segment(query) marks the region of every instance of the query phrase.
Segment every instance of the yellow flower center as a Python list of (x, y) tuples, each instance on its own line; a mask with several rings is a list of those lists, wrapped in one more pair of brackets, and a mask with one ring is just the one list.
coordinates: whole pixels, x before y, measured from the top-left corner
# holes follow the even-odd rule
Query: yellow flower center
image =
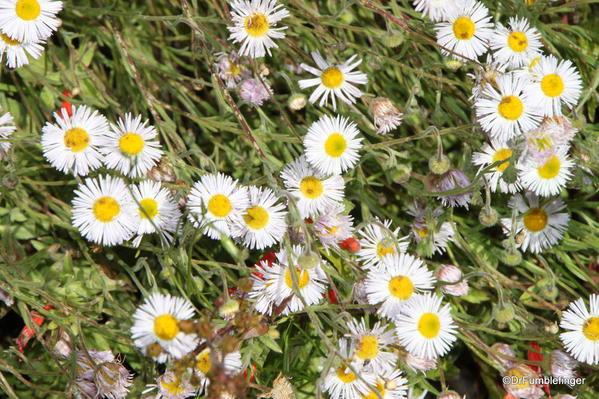
[(354, 382), (357, 378), (355, 374), (345, 367), (343, 366), (337, 369), (337, 377), (344, 383), (348, 384)]
[(388, 284), (388, 289), (390, 294), (394, 297), (398, 298), (402, 300), (406, 300), (410, 298), (414, 292), (414, 286), (410, 278), (406, 276), (396, 276), (391, 279)]
[(322, 182), (317, 178), (313, 176), (309, 176), (302, 179), (300, 183), (300, 190), (303, 195), (308, 198), (313, 199), (319, 198), (323, 194), (324, 188)]
[(344, 82), (344, 76), (340, 69), (336, 67), (329, 67), (323, 71), (321, 77), (321, 81), (324, 86), (328, 88), (333, 89), (341, 87)]
[(21, 19), (27, 21), (33, 20), (39, 17), (41, 13), (41, 9), (40, 5), (37, 0), (17, 0), (15, 7), (16, 15)]
[(93, 212), (96, 219), (100, 221), (105, 223), (110, 222), (120, 213), (120, 205), (114, 198), (106, 196), (107, 197), (102, 197), (96, 200), (93, 205)]
[[(310, 280), (310, 273), (306, 270), (302, 270), (300, 274), (300, 269), (296, 269), (296, 272), (298, 288), (301, 289), (305, 288), (309, 284)], [(287, 286), (291, 289), (293, 288), (293, 283), (291, 274), (289, 268), (285, 272), (285, 282)]]
[(149, 218), (152, 219), (158, 214), (158, 205), (157, 201), (151, 198), (145, 198), (140, 201), (140, 209), (139, 207), (140, 217), (143, 219)]
[(247, 17), (244, 22), (244, 27), (248, 35), (254, 37), (259, 37), (263, 36), (268, 33), (269, 29), (269, 22), (267, 18), (264, 14), (257, 13)]
[(382, 242), (378, 244), (377, 245), (377, 254), (379, 258), (381, 258), (389, 254), (395, 254), (395, 250), (394, 246), (385, 246)]
[(216, 217), (222, 218), (227, 216), (231, 211), (232, 207), (231, 202), (228, 197), (222, 194), (216, 194), (209, 199), (207, 207), (209, 212)]
[(453, 26), (453, 30), (455, 37), (459, 40), (467, 40), (471, 39), (474, 35), (476, 30), (474, 22), (468, 17), (460, 17), (454, 22)]
[(515, 387), (518, 389), (525, 389), (529, 387), (529, 378), (522, 378), (526, 376), (528, 377), (532, 377), (533, 376), (528, 374), (530, 373), (526, 373), (517, 366), (507, 371), (506, 374), (507, 375), (511, 377), (516, 377), (518, 382), (515, 384), (509, 384), (513, 387)]
[(509, 35), (508, 40), (508, 45), (513, 51), (517, 52), (521, 52), (525, 51), (528, 46), (528, 40), (526, 35), (522, 32), (514, 32)]
[(243, 217), (247, 225), (254, 230), (259, 230), (263, 228), (268, 224), (270, 217), (269, 213), (261, 206), (254, 206), (254, 207), (247, 209), (246, 213)]
[(378, 397), (375, 392), (375, 391), (379, 393), (380, 397), (385, 397), (386, 393), (385, 384), (383, 380), (377, 380), (377, 383), (374, 391), (373, 389), (369, 394), (365, 395), (362, 395), (362, 399), (378, 399)]
[(506, 119), (511, 120), (516, 120), (522, 115), (524, 108), (522, 101), (517, 96), (504, 96), (498, 106), (498, 111), (501, 116)]
[(599, 341), (599, 317), (591, 317), (584, 322), (583, 329), (583, 333), (585, 337), (592, 341)]
[(347, 142), (344, 136), (339, 133), (330, 134), (325, 143), (325, 150), (326, 154), (333, 158), (337, 158), (341, 156), (345, 151), (347, 147)]
[(416, 229), (418, 235), (421, 239), (426, 237), (428, 235), (428, 231), (426, 227), (424, 227), (420, 229)]
[(183, 387), (179, 378), (175, 376), (171, 382), (169, 382), (161, 381), (161, 387), (170, 394), (176, 396), (180, 395), (184, 390), (184, 387)]
[(368, 359), (372, 359), (376, 358), (379, 352), (378, 340), (375, 336), (371, 335), (364, 335), (358, 343), (357, 347), (356, 356), (361, 359), (365, 360)]
[(6, 35), (5, 34), (0, 32), (0, 37), (7, 45), (14, 46), (19, 45), (22, 43), (17, 40), (15, 40)]
[[(511, 157), (512, 153), (513, 152), (509, 149), (499, 149), (494, 155), (492, 160), (493, 162), (494, 163)], [(496, 169), (500, 172), (504, 172), (507, 167), (509, 166), (510, 162), (506, 161), (497, 166)]]
[(239, 75), (241, 73), (242, 69), (240, 64), (236, 62), (232, 61), (229, 60), (229, 68), (227, 69), (227, 73), (234, 77)]
[(537, 232), (543, 230), (547, 225), (548, 220), (548, 216), (546, 212), (542, 209), (538, 208), (531, 208), (523, 217), (523, 222), (527, 230), (533, 232)]
[(528, 67), (529, 72), (531, 72), (535, 65), (540, 61), (540, 57), (536, 57), (532, 59)]
[(136, 155), (140, 153), (144, 147), (145, 143), (143, 139), (139, 134), (128, 132), (119, 139), (119, 146), (122, 152), (131, 156)]
[(157, 317), (154, 321), (154, 332), (157, 337), (163, 340), (168, 341), (174, 339), (179, 332), (178, 320), (170, 314), (165, 314)]
[(549, 97), (556, 97), (562, 94), (564, 90), (564, 83), (562, 78), (556, 74), (550, 74), (543, 77), (541, 81), (541, 88), (544, 94)]
[(198, 355), (197, 359), (196, 368), (204, 374), (208, 374), (212, 368), (212, 364), (211, 360), (210, 351), (209, 349), (206, 349)]
[(559, 159), (556, 155), (554, 155), (548, 159), (543, 166), (537, 168), (539, 176), (544, 179), (551, 179), (555, 177), (559, 174), (561, 167), (561, 163)]
[(64, 138), (64, 142), (67, 147), (71, 149), (72, 152), (80, 152), (84, 150), (88, 147), (90, 140), (89, 133), (88, 135), (87, 131), (81, 128), (76, 127), (70, 129), (66, 131)]
[(424, 313), (419, 319), (417, 327), (420, 334), (426, 338), (431, 339), (437, 337), (440, 331), (441, 327), (440, 319), (436, 314), (432, 313)]

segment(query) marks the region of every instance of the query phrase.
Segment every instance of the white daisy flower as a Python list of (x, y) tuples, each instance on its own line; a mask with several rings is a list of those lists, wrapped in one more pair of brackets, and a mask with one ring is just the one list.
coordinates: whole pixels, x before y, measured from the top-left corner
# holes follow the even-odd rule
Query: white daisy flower
[(118, 170), (122, 173), (130, 177), (142, 177), (154, 166), (155, 166), (163, 154), (158, 141), (154, 140), (157, 135), (157, 130), (146, 121), (142, 122), (141, 115), (134, 118), (128, 112), (123, 119), (119, 119), (116, 124), (111, 124), (111, 130), (107, 136), (107, 141), (105, 146), (101, 150), (105, 156), (104, 162), (108, 168)]
[(130, 330), (135, 344), (145, 355), (150, 345), (158, 343), (167, 355), (161, 354), (156, 361), (162, 362), (166, 361), (169, 355), (179, 359), (195, 349), (198, 343), (198, 337), (194, 334), (183, 333), (178, 325), (181, 320), (191, 320), (194, 316), (195, 312), (191, 303), (183, 298), (155, 293), (145, 299), (143, 304), (139, 306), (133, 315), (134, 323)]
[(456, 8), (455, 1), (449, 0), (414, 0), (413, 3), (415, 10), (430, 18), (432, 20), (436, 22), (442, 21), (447, 19), (450, 15), (450, 11)]
[(381, 265), (368, 271), (365, 284), (368, 301), (370, 304), (375, 305), (382, 303), (377, 311), (378, 314), (389, 319), (396, 318), (408, 301), (412, 299), (415, 295), (425, 290), (433, 289), (436, 280), (433, 274), (420, 259), (408, 254), (394, 254), (383, 257)]
[(289, 163), (281, 173), (281, 177), (284, 181), (285, 186), (294, 197), (295, 197), (300, 214), (303, 218), (316, 216), (325, 210), (341, 202), (344, 197), (344, 193), (345, 183), (342, 177), (338, 175), (333, 175), (328, 177), (314, 168), (307, 162), (306, 157), (303, 155), (291, 163)]
[(199, 379), (199, 385), (202, 390), (206, 390), (210, 382), (207, 376), (210, 371), (212, 370), (214, 361), (221, 363), (225, 374), (229, 376), (233, 376), (237, 374), (241, 371), (242, 367), (241, 355), (239, 351), (230, 352), (223, 356), (223, 354), (219, 351), (212, 352), (210, 348), (207, 347), (196, 356), (196, 363), (193, 370), (195, 374)]
[(396, 334), (400, 343), (411, 354), (426, 359), (433, 359), (444, 355), (449, 352), (456, 338), (457, 328), (450, 314), (450, 304), (442, 304), (442, 298), (437, 296), (433, 293), (428, 293), (415, 296), (404, 308), (396, 320)]
[(322, 387), (324, 391), (328, 393), (331, 398), (356, 399), (361, 399), (368, 395), (371, 386), (376, 386), (376, 377), (370, 373), (360, 372), (359, 375), (361, 378), (347, 366), (351, 364), (356, 370), (361, 371), (353, 361), (353, 348), (348, 339), (341, 339), (339, 343), (340, 346), (339, 351), (342, 357), (334, 368), (330, 369), (324, 379)]
[(442, 223), (436, 223), (436, 221), (444, 212), (442, 208), (437, 208), (432, 211), (431, 218), (433, 222), (432, 224), (427, 223), (426, 218), (426, 209), (421, 203), (415, 202), (408, 207), (407, 213), (415, 218), (411, 226), (413, 236), (417, 244), (423, 240), (430, 240), (431, 248), (429, 256), (439, 253), (445, 252), (447, 245), (452, 240), (455, 233), (451, 223), (447, 221)]
[(339, 116), (333, 117), (325, 115), (311, 125), (304, 139), (304, 145), (306, 157), (309, 163), (313, 166), (320, 172), (326, 175), (331, 174), (340, 174), (354, 167), (359, 158), (358, 151), (362, 146), (361, 142), (363, 138), (355, 138), (359, 133), (357, 126), (347, 118)]
[(72, 116), (68, 115), (66, 109), (61, 109), (60, 113), (53, 113), (57, 124), (46, 123), (42, 130), (41, 142), (44, 156), (55, 168), (65, 173), (70, 171), (75, 175), (85, 176), (91, 171), (102, 166), (102, 157), (98, 149), (105, 145), (108, 129), (108, 120), (97, 111), (93, 111), (85, 106), (74, 107), (72, 109)]
[(591, 294), (589, 300), (589, 308), (587, 308), (584, 302), (581, 298), (571, 303), (568, 308), (563, 314), (560, 324), (561, 329), (568, 330), (560, 334), (560, 338), (568, 352), (577, 360), (592, 365), (599, 364), (599, 295), (595, 294)]
[(337, 97), (347, 104), (354, 104), (357, 98), (362, 97), (362, 92), (352, 84), (366, 84), (368, 80), (367, 74), (352, 71), (361, 64), (362, 60), (360, 59), (354, 62), (357, 55), (354, 55), (342, 64), (330, 64), (316, 51), (311, 54), (318, 68), (312, 67), (304, 63), (300, 64), (302, 69), (318, 77), (315, 78), (303, 79), (298, 82), (301, 89), (318, 86), (312, 93), (309, 98), (310, 103), (314, 103), (320, 98), (319, 106), (327, 105), (330, 96), (334, 111), (336, 108), (336, 99)]
[(362, 396), (362, 399), (378, 399), (377, 393), (383, 399), (406, 399), (408, 388), (407, 386), (408, 382), (402, 375), (401, 371), (397, 369), (390, 370), (378, 375), (376, 378), (376, 384), (371, 387), (371, 391), (366, 395)]
[(509, 19), (509, 23), (507, 28), (500, 24), (497, 25), (490, 40), (491, 49), (495, 51), (495, 56), (498, 62), (507, 64), (512, 69), (519, 68), (526, 65), (528, 61), (541, 55), (540, 50), (542, 46), (541, 37), (536, 28), (530, 26), (527, 19), (513, 17)]
[(550, 157), (556, 154), (557, 150), (561, 147), (569, 148), (569, 143), (575, 136), (578, 130), (572, 126), (571, 122), (565, 116), (545, 117), (542, 123), (538, 128), (526, 132), (521, 159), (534, 161), (538, 165), (544, 164)]
[(259, 188), (251, 185), (248, 190), (249, 203), (242, 213), (242, 218), (238, 220), (233, 221), (234, 223), (231, 227), (232, 235), (237, 238), (249, 249), (263, 249), (279, 242), (282, 238), (286, 231), (287, 227), (286, 217), (287, 213), (286, 208), (269, 188)]
[(86, 239), (100, 245), (109, 246), (117, 245), (131, 238), (136, 231), (139, 224), (139, 213), (126, 185), (122, 179), (109, 176), (100, 176), (96, 178), (87, 178), (75, 191), (75, 196), (73, 200), (72, 223)]
[(4, 158), (7, 154), (12, 144), (10, 138), (16, 130), (16, 126), (14, 124), (14, 119), (11, 113), (8, 112), (0, 117), (0, 160)]
[(220, 78), (226, 82), (228, 88), (235, 88), (241, 81), (250, 77), (251, 73), (246, 64), (237, 54), (229, 54), (220, 52), (222, 53), (216, 53), (217, 59), (216, 67), (218, 68)]
[(351, 235), (353, 230), (353, 216), (343, 214), (344, 210), (344, 205), (337, 205), (325, 210), (318, 218), (314, 224), (314, 230), (316, 235), (325, 247), (339, 243), (352, 236)]
[[(491, 18), (488, 14), (488, 9), (480, 2), (473, 0), (466, 0), (453, 7), (450, 8), (444, 22), (436, 23), (435, 30), (437, 34), (437, 41), (440, 45), (449, 49), (456, 53), (464, 56), (470, 59), (475, 59), (487, 51), (488, 41), (492, 33), (492, 27)], [(442, 49), (443, 55), (449, 55), (457, 59), (462, 59), (462, 57)]]
[(556, 153), (545, 160), (539, 165), (532, 159), (526, 162), (519, 163), (517, 166), (519, 170), (519, 176), (522, 186), (527, 189), (534, 192), (538, 195), (545, 197), (559, 194), (566, 184), (572, 177), (571, 170), (575, 164), (568, 158), (567, 151), (567, 147), (562, 147), (557, 149)]
[(11, 38), (23, 42), (36, 42), (40, 40), (44, 40), (51, 36), (53, 32), (57, 30), (61, 23), (56, 14), (62, 10), (62, 1), (36, 0), (0, 0), (0, 27), (3, 33), (7, 35)]
[(221, 234), (231, 237), (233, 233), (231, 229), (231, 224), (236, 220), (240, 219), (244, 210), (248, 207), (249, 201), (246, 187), (239, 186), (237, 181), (228, 176), (220, 173), (201, 176), (200, 181), (194, 184), (187, 199), (187, 203), (189, 211), (189, 219), (196, 228), (201, 229), (209, 237), (216, 240), (220, 239)]
[(361, 248), (357, 254), (358, 257), (363, 264), (363, 268), (367, 270), (379, 265), (384, 257), (399, 253), (404, 253), (407, 249), (409, 242), (409, 236), (399, 237), (399, 227), (392, 231), (390, 230), (391, 220), (384, 220), (382, 223), (377, 217), (374, 222), (367, 225), (357, 233), (361, 236), (359, 240)]
[(147, 385), (147, 389), (142, 392), (144, 395), (156, 390), (156, 395), (151, 399), (183, 399), (188, 398), (197, 394), (197, 389), (192, 386), (188, 378), (182, 378), (171, 371), (166, 371), (165, 373), (157, 378), (156, 383)]
[(579, 73), (570, 60), (563, 60), (559, 61), (554, 55), (542, 56), (539, 61), (535, 63), (532, 69), (532, 82), (528, 88), (531, 93), (531, 97), (538, 106), (543, 115), (547, 116), (562, 115), (562, 103), (571, 108), (575, 106), (580, 96), (582, 88), (582, 81)]
[[(481, 170), (494, 163), (500, 161), (510, 158), (513, 153), (512, 149), (505, 143), (497, 140), (491, 140), (491, 143), (485, 143), (481, 149), (481, 152), (474, 152), (472, 160), (473, 164), (481, 166)], [(518, 181), (511, 183), (506, 182), (502, 178), (504, 172), (511, 162), (518, 162), (515, 158), (500, 164), (494, 168), (491, 172), (486, 174), (485, 178), (488, 182), (492, 192), (498, 191), (502, 193), (514, 193), (520, 190), (521, 187)]]
[(353, 319), (348, 323), (349, 335), (355, 344), (354, 359), (363, 366), (366, 371), (377, 375), (395, 369), (398, 357), (389, 346), (393, 344), (395, 340), (394, 335), (392, 330), (388, 330), (388, 326), (377, 322), (372, 329), (367, 328), (364, 319), (357, 321)]
[(276, 27), (279, 22), (290, 15), (281, 3), (279, 5), (277, 0), (233, 0), (230, 5), (232, 10), (232, 19), (234, 26), (227, 28), (231, 33), (229, 39), (236, 43), (243, 42), (238, 54), (242, 56), (246, 55), (255, 58), (264, 57), (266, 54), (271, 55), (270, 49), (278, 47), (272, 39), (281, 39), (285, 37), (284, 31), (288, 27)]
[[(278, 306), (287, 301), (286, 307), (282, 310), (282, 314), (287, 314), (300, 311), (304, 309), (305, 305), (310, 306), (318, 303), (322, 300), (327, 284), (327, 279), (322, 267), (323, 261), (319, 260), (318, 264), (310, 269), (304, 269), (297, 267), (299, 258), (304, 253), (304, 249), (300, 246), (293, 246), (291, 255), (284, 248), (276, 254), (277, 259), (271, 266), (263, 265), (263, 274), (266, 287), (266, 295), (274, 299), (275, 306)], [(296, 274), (297, 289), (303, 300), (295, 294), (292, 273), (293, 268)]]
[(541, 117), (537, 112), (536, 104), (526, 89), (528, 84), (525, 79), (513, 77), (510, 73), (496, 78), (497, 89), (490, 85), (486, 85), (481, 96), (475, 104), (476, 116), (483, 130), (494, 139), (505, 142), (521, 134), (538, 126), (541, 121)]
[(143, 181), (137, 186), (132, 186), (131, 190), (135, 201), (138, 206), (138, 211), (140, 219), (140, 223), (137, 232), (137, 237), (133, 242), (134, 247), (139, 245), (144, 234), (160, 233), (161, 242), (168, 245), (172, 242), (174, 234), (178, 227), (181, 214), (177, 204), (168, 189), (160, 187), (160, 183), (151, 181)]
[[(528, 250), (534, 253), (539, 253), (544, 249), (552, 246), (558, 244), (567, 228), (569, 220), (569, 215), (560, 211), (565, 208), (564, 202), (558, 198), (551, 200), (540, 206), (538, 198), (533, 192), (527, 192), (524, 197), (520, 193), (513, 196), (508, 203), (510, 208), (516, 208), (519, 214), (516, 221), (515, 234), (522, 234), (521, 243), (519, 245), (524, 251)], [(502, 218), (501, 221), (504, 227), (504, 234), (509, 235), (512, 229), (512, 222), (511, 218)]]
[(14, 69), (29, 64), (28, 53), (33, 59), (37, 59), (42, 55), (44, 41), (26, 42), (22, 42), (12, 39), (4, 33), (0, 32), (0, 61), (6, 53), (6, 63), (8, 67)]

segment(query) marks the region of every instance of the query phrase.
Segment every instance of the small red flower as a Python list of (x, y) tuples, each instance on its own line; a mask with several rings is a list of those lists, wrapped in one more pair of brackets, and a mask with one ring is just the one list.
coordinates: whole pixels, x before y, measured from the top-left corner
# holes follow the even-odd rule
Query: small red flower
[(334, 290), (333, 289), (329, 289), (326, 295), (327, 299), (328, 299), (329, 303), (334, 304), (338, 303), (338, 298)]
[(303, 220), (308, 224), (312, 224), (314, 223), (313, 220), (314, 219), (312, 219), (308, 217)]
[(346, 239), (339, 244), (340, 247), (352, 253), (354, 253), (358, 252), (361, 248), (359, 241), (358, 241), (353, 237), (351, 237)]
[[(250, 371), (249, 376), (250, 374), (249, 381), (251, 383), (253, 383), (255, 379), (255, 375), (256, 371), (257, 368), (255, 364), (251, 364)], [(243, 374), (244, 378), (247, 378), (248, 376), (248, 369), (243, 370)]]
[[(23, 354), (28, 343), (35, 335), (35, 330), (26, 326), (21, 330), (16, 342), (19, 351)], [(29, 314), (31, 315), (31, 319), (37, 326), (41, 326), (45, 320), (43, 316), (37, 311), (33, 311)], [(53, 307), (49, 305), (43, 307), (44, 310), (51, 310)]]
[[(529, 361), (539, 362), (543, 360), (542, 350), (536, 341), (531, 341), (530, 346), (531, 349), (527, 351), (527, 357)], [(535, 364), (531, 364), (529, 367), (539, 374), (541, 373), (541, 367)], [(548, 384), (543, 384), (544, 389), (550, 397), (550, 392)]]
[[(63, 100), (59, 110), (59, 114), (62, 118), (62, 110), (65, 110), (68, 116), (70, 117), (73, 115), (72, 108), (72, 103), (67, 100)], [(62, 94), (68, 98), (72, 97), (72, 93), (68, 90), (64, 90)]]

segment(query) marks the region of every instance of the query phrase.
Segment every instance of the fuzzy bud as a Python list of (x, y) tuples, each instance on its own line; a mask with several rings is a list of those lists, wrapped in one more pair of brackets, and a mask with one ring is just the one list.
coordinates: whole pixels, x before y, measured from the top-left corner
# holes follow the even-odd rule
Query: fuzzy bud
[(307, 97), (303, 94), (294, 94), (289, 98), (288, 102), (288, 106), (291, 111), (298, 111), (302, 109), (306, 106), (307, 102)]
[(132, 375), (120, 362), (106, 362), (97, 366), (94, 375), (94, 381), (98, 390), (98, 397), (104, 396), (116, 399), (124, 399), (127, 395), (129, 389), (128, 387), (132, 385)]
[(178, 324), (179, 328), (183, 333), (187, 334), (191, 334), (196, 332), (196, 326), (194, 321), (190, 320), (180, 320)]
[(402, 118), (402, 114), (396, 106), (392, 102), (389, 98), (379, 97), (372, 100), (369, 106), (369, 111), (374, 119), (374, 124), (377, 129), (377, 133), (384, 135), (397, 128), (401, 124)]
[(299, 256), (297, 261), (297, 265), (301, 268), (307, 270), (312, 269), (316, 267), (320, 264), (320, 257), (316, 252), (312, 251), (307, 251)]
[(399, 164), (391, 173), (391, 178), (394, 183), (398, 184), (402, 184), (406, 182), (410, 179), (412, 171), (411, 165), (405, 164)]
[(519, 265), (522, 261), (522, 255), (520, 251), (515, 249), (513, 250), (504, 250), (501, 258), (504, 264), (505, 264), (509, 266), (515, 266)]
[(434, 174), (438, 175), (442, 175), (446, 173), (449, 169), (451, 165), (450, 159), (444, 155), (439, 156), (441, 157), (434, 157), (430, 158), (428, 163), (430, 171)]
[(492, 350), (500, 354), (501, 355), (496, 356), (497, 360), (505, 369), (509, 369), (515, 366), (517, 363), (504, 357), (502, 355), (514, 358), (516, 357), (516, 351), (512, 347), (505, 343), (498, 342), (491, 346)]
[(515, 315), (515, 308), (510, 302), (506, 302), (502, 305), (498, 305), (495, 309), (495, 314), (494, 316), (497, 321), (501, 323), (506, 323), (513, 320)]
[(484, 207), (479, 214), (479, 221), (483, 226), (487, 227), (491, 227), (495, 225), (497, 223), (498, 219), (498, 214), (497, 212), (494, 208), (490, 207), (487, 211), (486, 207)]
[(387, 47), (393, 48), (397, 47), (403, 43), (404, 41), (404, 35), (394, 32), (393, 33), (387, 34), (383, 36), (382, 41), (383, 45)]
[(407, 353), (404, 359), (407, 365), (411, 368), (416, 371), (421, 371), (425, 372), (437, 368), (437, 359), (426, 359), (415, 356)]
[(225, 319), (228, 320), (232, 319), (237, 312), (239, 311), (240, 307), (239, 301), (235, 299), (228, 299), (230, 300), (226, 301), (223, 305), (219, 307), (219, 315)]
[(443, 293), (455, 296), (462, 296), (467, 295), (469, 288), (467, 281), (460, 281), (462, 278), (462, 274), (461, 270), (457, 267), (453, 265), (444, 265), (439, 269), (437, 271), (437, 277), (439, 281), (453, 284), (445, 284), (441, 285), (441, 289)]
[(553, 377), (558, 378), (570, 379), (576, 377), (575, 369), (578, 365), (577, 361), (569, 355), (562, 351), (558, 350), (553, 350), (550, 355), (550, 363), (551, 373)]

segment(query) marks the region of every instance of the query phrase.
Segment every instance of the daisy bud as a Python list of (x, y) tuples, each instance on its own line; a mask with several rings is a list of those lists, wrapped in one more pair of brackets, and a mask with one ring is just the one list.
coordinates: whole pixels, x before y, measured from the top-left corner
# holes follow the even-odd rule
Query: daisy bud
[(114, 356), (111, 351), (104, 351), (89, 350), (85, 351), (79, 351), (77, 354), (77, 378), (92, 380), (94, 375), (94, 370), (98, 364), (102, 364), (108, 362), (112, 362), (115, 360)]
[(238, 312), (240, 307), (239, 302), (239, 301), (234, 299), (230, 299), (222, 305), (219, 309), (219, 315), (225, 319), (228, 320), (232, 319), (237, 312)]
[[(499, 354), (515, 358), (516, 356), (516, 351), (512, 347), (505, 343), (497, 342), (491, 346), (491, 349)], [(497, 356), (496, 359), (505, 369), (509, 369), (515, 366), (517, 364), (513, 361), (505, 358), (501, 356)]]
[(300, 94), (295, 94), (290, 97), (288, 101), (288, 107), (293, 111), (298, 111), (302, 109), (306, 106), (307, 102), (307, 98), (304, 94), (298, 93)]
[(556, 299), (559, 293), (559, 292), (556, 286), (553, 282), (546, 279), (540, 281), (538, 285), (539, 289), (539, 292), (542, 297), (548, 300), (552, 301)]
[(348, 251), (349, 252), (354, 253), (358, 252), (361, 248), (361, 246), (359, 242), (353, 237), (349, 237), (341, 242), (339, 245), (342, 248)]
[(447, 68), (453, 71), (455, 71), (462, 67), (464, 64), (459, 60), (449, 58), (445, 58), (444, 63)]
[(191, 320), (181, 320), (178, 322), (178, 326), (180, 330), (180, 331), (186, 334), (190, 334), (195, 333), (196, 329), (196, 327), (195, 323)]
[(64, 330), (60, 329), (58, 331), (58, 338), (52, 350), (52, 353), (61, 358), (66, 359), (70, 357), (72, 352), (72, 349), (70, 337)]
[(503, 385), (506, 391), (518, 398), (529, 399), (537, 399), (545, 395), (540, 385), (530, 383), (530, 380), (539, 378), (539, 375), (532, 369), (528, 365), (520, 364), (506, 371), (503, 379)]
[(393, 48), (397, 47), (403, 43), (404, 41), (404, 35), (394, 32), (393, 33), (383, 36), (382, 41), (383, 45), (387, 47)]
[(554, 322), (545, 326), (544, 330), (549, 333), (552, 334), (556, 334), (559, 332), (559, 328), (558, 324)]
[(102, 396), (117, 399), (124, 399), (129, 391), (128, 387), (132, 385), (132, 375), (123, 365), (118, 362), (106, 362), (97, 366), (95, 370), (94, 379), (98, 392), (98, 397)]
[(359, 304), (363, 305), (367, 305), (368, 303), (366, 288), (365, 281), (367, 280), (363, 279), (357, 281), (354, 286), (353, 293), (354, 300)]
[(262, 83), (260, 80), (251, 78), (244, 81), (239, 85), (239, 91), (240, 97), (244, 100), (249, 102), (257, 106), (261, 106), (265, 100), (269, 99), (270, 95), (272, 91), (270, 87), (266, 82)]
[(392, 181), (397, 184), (402, 184), (406, 182), (410, 179), (412, 171), (412, 169), (411, 165), (405, 164), (401, 164), (396, 166), (396, 168), (392, 171), (391, 176)]
[(515, 314), (515, 310), (513, 304), (506, 302), (502, 304), (504, 305), (500, 305), (495, 308), (494, 317), (498, 322), (502, 323), (506, 323), (514, 319)]
[(176, 179), (173, 168), (171, 164), (166, 157), (162, 157), (157, 165), (156, 165), (149, 170), (147, 174), (148, 178), (158, 182), (164, 182), (175, 183)]
[(457, 267), (452, 265), (444, 265), (441, 269), (437, 270), (437, 277), (439, 281), (453, 284), (442, 285), (441, 289), (443, 293), (455, 296), (462, 296), (467, 295), (469, 288), (467, 281), (460, 281), (462, 278), (462, 274), (461, 270)]
[(407, 365), (414, 370), (422, 371), (425, 372), (437, 368), (437, 359), (426, 359), (415, 356), (408, 353), (404, 359)]
[(4, 302), (4, 303), (7, 307), (11, 307), (14, 303), (14, 298), (1, 288), (0, 289), (0, 301)]
[(307, 251), (298, 257), (297, 263), (300, 268), (304, 269), (309, 270), (314, 268), (320, 264), (320, 258), (317, 253), (316, 253), (312, 251)]
[(516, 266), (520, 264), (522, 260), (522, 255), (520, 251), (515, 249), (511, 250), (507, 250), (503, 251), (501, 258), (504, 264), (508, 265), (509, 266)]
[(491, 227), (495, 225), (497, 223), (498, 219), (498, 215), (497, 211), (493, 208), (489, 207), (487, 210), (485, 206), (485, 208), (483, 208), (479, 214), (479, 220), (482, 225), (486, 227)]
[[(445, 192), (460, 188), (464, 188), (470, 186), (471, 182), (469, 178), (459, 169), (452, 169), (441, 175), (433, 176), (431, 181), (432, 185), (432, 192)], [(468, 209), (472, 195), (471, 191), (464, 192), (466, 193), (439, 196), (438, 198), (442, 201), (443, 206), (449, 206), (453, 207), (462, 206)]]
[(376, 98), (370, 103), (369, 110), (374, 119), (374, 124), (377, 129), (377, 133), (384, 135), (395, 129), (401, 124), (402, 118), (402, 114), (388, 98), (379, 97)]
[(464, 399), (467, 397), (461, 395), (454, 391), (448, 391), (441, 393), (441, 395), (437, 397), (439, 398), (437, 399)]
[(147, 352), (146, 350), (147, 355), (153, 358), (158, 358), (162, 353), (162, 347), (157, 343), (151, 343), (147, 348)]
[(437, 175), (442, 175), (448, 171), (451, 165), (451, 162), (447, 156), (442, 155), (439, 157), (432, 157), (429, 161), (429, 168), (431, 172)]
[(578, 366), (578, 362), (573, 358), (564, 352), (559, 350), (553, 350), (550, 355), (550, 363), (551, 373), (553, 377), (558, 378), (570, 379), (577, 377), (574, 369)]

